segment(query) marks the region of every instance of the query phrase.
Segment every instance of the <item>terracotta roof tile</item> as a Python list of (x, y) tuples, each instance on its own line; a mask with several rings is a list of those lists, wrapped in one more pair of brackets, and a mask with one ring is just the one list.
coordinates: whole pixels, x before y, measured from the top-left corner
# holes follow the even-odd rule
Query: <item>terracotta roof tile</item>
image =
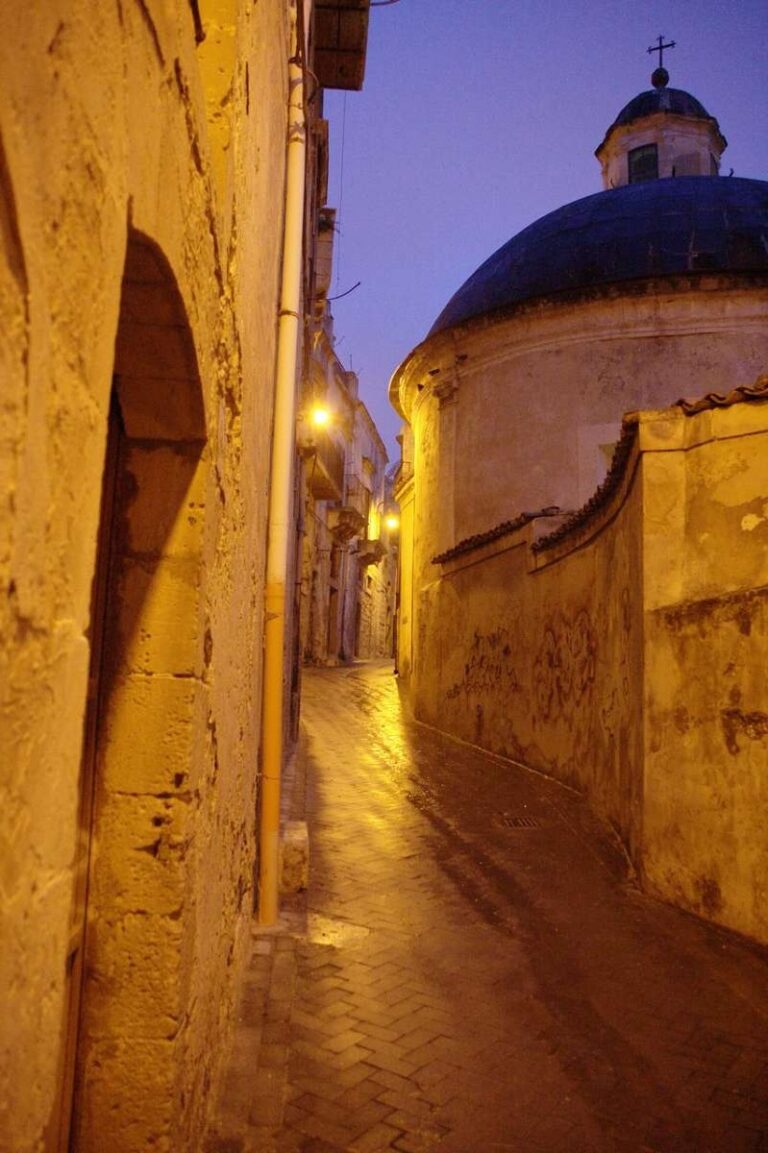
[(523, 512), (512, 520), (503, 522), (492, 529), (480, 534), (476, 534), (461, 541), (450, 549), (434, 557), (431, 563), (441, 564), (482, 547), (518, 530), (534, 519), (545, 517), (562, 515), (562, 510), (556, 506), (549, 506), (541, 510), (533, 512)]
[(708, 409), (728, 407), (741, 402), (768, 399), (768, 374), (764, 374), (756, 379), (755, 385), (738, 387), (725, 394), (711, 392), (700, 398), (694, 400), (683, 398), (676, 402), (686, 415), (694, 415)]

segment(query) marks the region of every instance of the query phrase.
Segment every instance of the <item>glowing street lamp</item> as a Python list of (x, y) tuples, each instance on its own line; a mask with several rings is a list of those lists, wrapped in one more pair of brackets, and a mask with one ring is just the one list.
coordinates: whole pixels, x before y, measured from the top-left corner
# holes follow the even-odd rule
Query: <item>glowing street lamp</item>
[(400, 519), (398, 515), (394, 513), (388, 513), (385, 517), (385, 525), (389, 532), (394, 532), (399, 529)]
[(309, 414), (310, 422), (313, 427), (317, 429), (322, 429), (327, 427), (331, 421), (331, 413), (328, 407), (322, 403), (316, 402), (312, 407)]

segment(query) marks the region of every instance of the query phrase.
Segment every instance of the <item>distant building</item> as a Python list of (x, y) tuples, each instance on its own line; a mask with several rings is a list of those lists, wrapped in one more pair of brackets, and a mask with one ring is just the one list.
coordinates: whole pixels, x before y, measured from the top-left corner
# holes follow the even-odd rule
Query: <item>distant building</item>
[[(326, 210), (322, 216), (315, 302), (315, 321), (308, 344), (300, 430), (303, 541), (301, 549), (300, 650), (305, 661), (315, 664), (337, 664), (353, 660), (392, 657), (395, 584), (393, 535), (387, 527), (386, 449), (367, 408), (359, 397), (357, 375), (344, 369), (335, 351), (332, 316), (327, 301), (331, 266), (334, 211)], [(317, 424), (318, 409), (327, 423)]]
[[(768, 420), (765, 380), (753, 384), (768, 365), (768, 183), (717, 176), (725, 140), (716, 121), (690, 94), (670, 88), (663, 68), (654, 74), (654, 86), (625, 105), (597, 150), (606, 190), (558, 209), (513, 237), (467, 280), (392, 378), (391, 399), (406, 421), (397, 494), (402, 509), (398, 663), (419, 718), (579, 788), (618, 832), (647, 886), (668, 899), (762, 940), (768, 940), (768, 867), (761, 824), (750, 815), (766, 809), (766, 777), (754, 773), (768, 755), (768, 701), (761, 669), (766, 663)], [(683, 395), (706, 399), (691, 408), (665, 408)]]

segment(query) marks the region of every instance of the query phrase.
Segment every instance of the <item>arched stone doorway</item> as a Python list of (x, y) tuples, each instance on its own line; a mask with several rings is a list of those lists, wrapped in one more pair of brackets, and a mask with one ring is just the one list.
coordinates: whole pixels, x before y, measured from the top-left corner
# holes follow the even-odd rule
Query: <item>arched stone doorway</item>
[(202, 571), (206, 471), (204, 406), (196, 356), (183, 302), (170, 266), (152, 241), (133, 231), (128, 240), (117, 337), (90, 628), (91, 662), (82, 772), (78, 886), (69, 959), (70, 1007), (59, 1148), (95, 1153), (108, 1147), (115, 1153), (169, 1147), (177, 1048), (183, 1029), (186, 985), (190, 968), (189, 926), (194, 915), (192, 887), (197, 757), (194, 736), (200, 714), (205, 652)]

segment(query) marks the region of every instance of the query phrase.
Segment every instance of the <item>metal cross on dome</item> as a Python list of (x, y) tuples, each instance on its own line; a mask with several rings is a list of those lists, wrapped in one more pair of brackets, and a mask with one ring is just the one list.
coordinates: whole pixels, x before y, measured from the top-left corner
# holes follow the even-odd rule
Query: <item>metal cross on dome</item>
[(659, 60), (658, 67), (663, 67), (663, 50), (674, 48), (676, 44), (675, 40), (665, 45), (663, 42), (663, 35), (659, 35), (657, 45), (649, 47), (647, 50), (648, 54), (655, 52), (659, 52)]

